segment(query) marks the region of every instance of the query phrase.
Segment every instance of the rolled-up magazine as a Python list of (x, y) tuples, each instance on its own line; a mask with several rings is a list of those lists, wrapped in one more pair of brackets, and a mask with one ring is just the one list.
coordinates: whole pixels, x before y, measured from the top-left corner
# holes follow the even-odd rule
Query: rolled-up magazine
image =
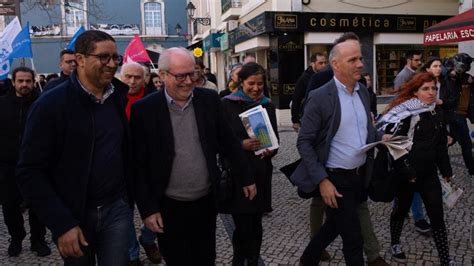
[(261, 145), (259, 149), (254, 154), (258, 155), (262, 154), (266, 149), (271, 150), (277, 149), (279, 147), (278, 142), (267, 112), (266, 109), (259, 105), (244, 112), (239, 115), (246, 130), (250, 138), (255, 138), (259, 140)]

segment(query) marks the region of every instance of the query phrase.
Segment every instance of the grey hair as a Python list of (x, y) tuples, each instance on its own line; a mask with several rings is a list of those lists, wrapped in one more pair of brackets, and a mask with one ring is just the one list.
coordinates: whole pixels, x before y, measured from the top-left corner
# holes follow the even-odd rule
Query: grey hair
[(123, 76), (125, 69), (132, 66), (135, 66), (141, 69), (142, 71), (143, 76), (145, 76), (146, 73), (145, 72), (144, 66), (139, 63), (135, 62), (129, 62), (124, 64), (123, 64), (120, 71), (120, 75)]
[(195, 59), (193, 55), (190, 51), (185, 48), (181, 47), (173, 47), (165, 50), (161, 53), (158, 62), (158, 67), (160, 70), (167, 71), (170, 69), (171, 59), (172, 61), (172, 55), (177, 52), (180, 52), (185, 54), (189, 56), (189, 57), (193, 62), (193, 66), (195, 63)]

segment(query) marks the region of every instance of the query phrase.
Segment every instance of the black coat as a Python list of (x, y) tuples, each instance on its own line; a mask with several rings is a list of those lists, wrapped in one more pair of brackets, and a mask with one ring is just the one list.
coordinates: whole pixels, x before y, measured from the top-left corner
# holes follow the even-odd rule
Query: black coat
[[(17, 166), (17, 180), (21, 192), (25, 199), (31, 201), (31, 206), (40, 219), (52, 232), (55, 239), (70, 229), (80, 224), (84, 217), (86, 208), (88, 182), (90, 177), (92, 163), (94, 155), (94, 139), (92, 102), (89, 95), (84, 92), (73, 73), (70, 78), (54, 89), (43, 94), (33, 105), (27, 120), (24, 136), (21, 146), (19, 162)], [(125, 176), (127, 184), (128, 196), (131, 204), (133, 199), (131, 177), (130, 172), (129, 131), (127, 119), (124, 112), (127, 99), (128, 87), (115, 78), (112, 82), (115, 88), (114, 93), (110, 96), (120, 114), (122, 124), (124, 129), (123, 154)]]
[[(254, 177), (257, 189), (257, 196), (251, 201), (245, 198), (240, 180), (237, 178), (234, 179), (234, 191), (232, 204), (229, 206), (229, 210), (223, 212), (238, 213), (260, 213), (272, 211), (271, 202), (272, 178), (273, 166), (271, 161), (271, 157), (261, 159), (255, 155), (253, 151), (245, 151), (246, 157), (245, 164), (248, 165), (252, 175)], [(229, 121), (233, 131), (241, 142), (249, 137), (238, 115), (243, 112), (256, 106), (242, 101), (235, 101), (223, 98), (224, 119)], [(271, 103), (262, 106), (267, 110), (274, 131), (278, 138), (277, 122), (276, 124), (275, 106)], [(272, 157), (277, 153), (275, 152)]]
[[(401, 158), (398, 160), (407, 160), (408, 163), (398, 164), (398, 171), (403, 172), (402, 176), (409, 178), (416, 177), (416, 183), (434, 182), (438, 182), (438, 168), (443, 176), (452, 176), (452, 170), (448, 154), (447, 143), (447, 133), (443, 115), (443, 111), (440, 107), (436, 107), (434, 111), (421, 113), (419, 122), (415, 125), (413, 140), (413, 145), (408, 155)], [(397, 135), (407, 135), (410, 125), (411, 116), (401, 121), (400, 127)]]
[(312, 67), (311, 66), (306, 69), (298, 79), (295, 86), (295, 91), (292, 98), (291, 114), (291, 118), (293, 123), (300, 123), (300, 119), (302, 112), (302, 108), (303, 102), (305, 98), (306, 92), (309, 82), (311, 78), (315, 73)]
[[(142, 219), (161, 211), (161, 207), (168, 184), (175, 155), (173, 130), (167, 102), (164, 90), (159, 90), (132, 104), (130, 123), (133, 143), (136, 171), (135, 176), (136, 192), (136, 202)], [(194, 88), (192, 102), (195, 112), (201, 146), (206, 160), (211, 182), (213, 188), (219, 174), (216, 157), (219, 150), (231, 160), (233, 168), (238, 170), (238, 175), (242, 178), (244, 186), (254, 183), (253, 178), (249, 175), (247, 167), (244, 163), (244, 154), (240, 144), (234, 135), (228, 123), (223, 117), (221, 103), (216, 92), (208, 89)]]
[(46, 83), (46, 86), (43, 87), (43, 92), (44, 92), (48, 91), (56, 87), (62, 83), (69, 79), (69, 78), (70, 77), (62, 72), (60, 73), (60, 77), (53, 79)]
[(12, 91), (6, 95), (0, 97), (0, 123), (1, 125), (0, 136), (0, 204), (16, 204), (21, 198), (15, 180), (15, 167), (17, 163), (20, 146), (27, 115), (31, 105), (37, 98), (37, 94), (33, 93), (28, 97), (17, 97), (14, 91)]

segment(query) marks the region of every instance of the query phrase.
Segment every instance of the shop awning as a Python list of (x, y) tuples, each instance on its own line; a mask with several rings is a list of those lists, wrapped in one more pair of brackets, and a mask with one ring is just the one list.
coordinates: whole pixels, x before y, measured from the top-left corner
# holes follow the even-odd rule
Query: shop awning
[(461, 42), (465, 41), (474, 40), (474, 7), (472, 9), (436, 24), (426, 29), (424, 35), (424, 45), (431, 45), (440, 44)]

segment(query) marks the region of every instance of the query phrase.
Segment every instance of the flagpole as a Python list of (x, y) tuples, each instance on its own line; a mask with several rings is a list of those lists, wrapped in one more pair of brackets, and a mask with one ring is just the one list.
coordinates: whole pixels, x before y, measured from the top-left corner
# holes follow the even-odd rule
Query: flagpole
[[(35, 67), (33, 58), (32, 57), (30, 58), (31, 62), (32, 68), (35, 74), (35, 81), (37, 81), (37, 80), (39, 81), (38, 75), (38, 74)], [(42, 87), (41, 83), (42, 82), (38, 82), (40, 88), (40, 92), (43, 92), (43, 88)]]
[(155, 67), (152, 61), (153, 60), (148, 61), (150, 62), (152, 67), (156, 74), (158, 74), (158, 71)]

